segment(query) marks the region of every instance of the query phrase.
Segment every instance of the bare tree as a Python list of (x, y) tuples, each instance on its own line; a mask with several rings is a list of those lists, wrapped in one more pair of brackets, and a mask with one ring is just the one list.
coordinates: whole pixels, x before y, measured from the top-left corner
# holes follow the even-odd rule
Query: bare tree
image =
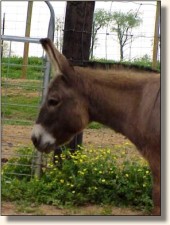
[(142, 21), (142, 20), (139, 16), (139, 12), (137, 11), (135, 12), (131, 10), (127, 13), (124, 13), (120, 11), (112, 13), (112, 23), (111, 30), (116, 32), (120, 46), (120, 60), (123, 61), (124, 57), (124, 48), (127, 43), (128, 45), (128, 41), (131, 40), (132, 43), (132, 36), (133, 38), (132, 32), (133, 28), (139, 26)]
[(91, 60), (93, 57), (93, 53), (95, 46), (95, 45), (97, 41), (97, 33), (99, 30), (100, 29), (104, 27), (111, 21), (111, 17), (110, 13), (109, 13), (106, 11), (102, 9), (99, 9), (95, 11), (94, 14), (93, 22), (92, 27), (92, 36), (91, 43), (90, 56)]
[(3, 43), (1, 47), (2, 55), (2, 57), (7, 57), (9, 53), (9, 49), (10, 51), (9, 47), (10, 49), (8, 42), (3, 41)]
[(62, 51), (63, 41), (63, 36), (64, 22), (64, 18), (56, 18), (55, 29), (56, 35), (56, 39), (55, 43), (57, 47), (57, 50), (58, 48), (61, 52)]

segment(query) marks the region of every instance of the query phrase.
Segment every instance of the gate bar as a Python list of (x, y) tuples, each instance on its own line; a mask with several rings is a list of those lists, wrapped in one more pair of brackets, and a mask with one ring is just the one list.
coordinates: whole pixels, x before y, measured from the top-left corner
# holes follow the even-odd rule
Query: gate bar
[(40, 43), (39, 42), (40, 38), (36, 38), (24, 37), (13, 36), (7, 35), (1, 35), (1, 39), (7, 41), (23, 42)]
[[(49, 60), (46, 54), (45, 61), (46, 61), (44, 75), (43, 85), (42, 100), (41, 104), (43, 104), (44, 103), (48, 88), (49, 80), (50, 82), (50, 77), (51, 65)], [(50, 18), (48, 30), (47, 37), (54, 41), (55, 22), (55, 15), (54, 10), (50, 2), (49, 1), (45, 1), (50, 11)], [(36, 162), (37, 166), (35, 169), (35, 177), (36, 175), (39, 179), (41, 177), (42, 167), (42, 161), (43, 153), (37, 151), (37, 158)]]

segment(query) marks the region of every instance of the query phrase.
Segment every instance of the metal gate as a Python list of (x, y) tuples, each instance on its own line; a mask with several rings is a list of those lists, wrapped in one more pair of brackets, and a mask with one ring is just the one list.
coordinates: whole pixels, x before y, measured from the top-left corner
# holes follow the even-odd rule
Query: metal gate
[[(11, 47), (13, 43), (18, 42), (24, 43), (27, 42), (31, 45), (32, 43), (39, 45), (39, 38), (12, 36), (1, 35), (1, 40), (8, 42), (9, 46), (8, 56), (2, 59), (1, 65), (2, 69), (1, 92), (1, 126), (1, 136), (2, 140), (1, 145), (1, 156), (2, 165), (10, 163), (14, 170), (7, 170), (5, 176), (32, 176), (35, 174), (40, 175), (40, 172), (42, 160), (42, 154), (36, 151), (32, 151), (33, 147), (30, 139), (30, 135), (32, 127), (36, 118), (36, 115), (40, 106), (43, 102), (47, 89), (50, 77), (50, 64), (42, 49), (42, 58), (36, 63), (24, 65), (22, 63), (19, 59), (14, 61), (11, 56)], [(54, 11), (51, 5), (48, 1), (44, 1), (50, 10), (50, 18), (47, 35), (52, 40), (54, 40), (55, 20), (55, 16)], [(14, 76), (15, 72), (20, 73), (23, 66), (26, 66), (30, 75), (27, 79), (19, 79)], [(36, 77), (31, 77), (31, 71), (36, 71)], [(27, 160), (29, 157), (30, 161)]]

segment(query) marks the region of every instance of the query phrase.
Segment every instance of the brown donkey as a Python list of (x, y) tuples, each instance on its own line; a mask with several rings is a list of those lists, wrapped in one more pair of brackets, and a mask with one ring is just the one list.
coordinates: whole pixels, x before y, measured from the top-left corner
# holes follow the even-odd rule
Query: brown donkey
[(38, 118), (32, 132), (32, 140), (35, 146), (39, 151), (47, 153), (55, 149), (55, 147), (63, 144), (71, 140), (74, 136), (80, 132), (92, 121), (97, 121), (121, 133), (131, 140), (137, 147), (141, 153), (149, 163), (153, 177), (153, 189), (154, 215), (160, 215), (160, 126), (160, 75), (154, 72), (147, 73), (128, 70), (113, 70), (107, 71), (76, 67), (72, 67), (64, 56), (58, 52), (53, 43), (48, 39), (41, 39), (40, 42), (47, 53), (55, 69), (56, 75), (49, 87), (45, 102), (40, 110)]

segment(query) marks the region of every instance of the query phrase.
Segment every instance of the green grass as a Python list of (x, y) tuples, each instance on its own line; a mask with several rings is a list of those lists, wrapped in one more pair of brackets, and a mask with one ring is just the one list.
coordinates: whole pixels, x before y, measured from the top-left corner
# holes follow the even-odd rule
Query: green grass
[[(32, 97), (30, 98), (29, 96), (15, 95), (9, 94), (6, 96), (2, 96), (1, 99), (2, 109), (2, 113), (5, 119), (9, 119), (9, 121), (5, 123), (10, 124), (27, 125), (31, 124), (28, 122), (24, 122), (24, 120), (31, 121), (29, 122), (34, 121), (38, 113), (38, 106), (40, 101), (39, 97)], [(14, 120), (19, 120), (18, 122), (12, 121)], [(11, 118), (11, 122), (10, 120)]]
[[(6, 58), (2, 58), (2, 77), (9, 77), (13, 79), (18, 79), (22, 77), (22, 69), (23, 59), (22, 57), (18, 57), (14, 56), (16, 57)], [(38, 80), (42, 79), (44, 70), (44, 63), (42, 58), (34, 57), (29, 57), (28, 62), (28, 68), (26, 78), (29, 79), (34, 80)], [(92, 60), (94, 61), (105, 64), (120, 64), (138, 67), (138, 68), (143, 69), (151, 69), (152, 65), (152, 62), (150, 58), (146, 55), (144, 55), (144, 56), (140, 58), (136, 58), (132, 61), (129, 61), (117, 62), (113, 60), (100, 59)], [(158, 62), (157, 69), (159, 72), (160, 70), (160, 62)]]
[(105, 126), (97, 122), (91, 122), (88, 126), (89, 129), (100, 129), (104, 127), (105, 127)]
[[(13, 79), (17, 79), (22, 78), (22, 69), (23, 59), (22, 57), (18, 57), (14, 56), (16, 57), (6, 58), (2, 58), (2, 77), (9, 77)], [(43, 75), (44, 67), (44, 63), (42, 59), (37, 57), (29, 57), (28, 62), (28, 67), (26, 77), (27, 79), (36, 80), (42, 79)]]
[(8, 119), (3, 123), (13, 125), (32, 125), (32, 121), (35, 121), (36, 118), (38, 113), (41, 100), (42, 86), (42, 81), (34, 80), (22, 79), (18, 80), (14, 79), (10, 79), (6, 80), (3, 76), (2, 79), (2, 94), (1, 101), (3, 118)]
[[(100, 59), (96, 59), (92, 61), (96, 62), (94, 61), (104, 64), (116, 64), (121, 65), (121, 64), (126, 66), (138, 68), (144, 70), (152, 70), (152, 62), (150, 58), (149, 59), (148, 55), (144, 55), (143, 57), (133, 59), (132, 61), (123, 61), (121, 62), (112, 60)], [(156, 70), (159, 72), (160, 72), (160, 61), (159, 63), (158, 61)]]

